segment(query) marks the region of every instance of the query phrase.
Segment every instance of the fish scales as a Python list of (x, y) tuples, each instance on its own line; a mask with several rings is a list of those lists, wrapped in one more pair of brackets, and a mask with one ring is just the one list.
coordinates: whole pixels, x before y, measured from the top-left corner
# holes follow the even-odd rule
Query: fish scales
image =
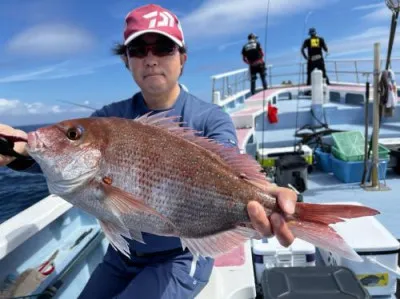
[[(109, 174), (116, 186), (128, 191), (171, 220), (176, 226), (181, 228), (180, 233), (184, 236), (201, 236), (220, 230), (221, 223), (224, 229), (233, 227), (237, 222), (250, 220), (244, 212), (249, 197), (257, 198), (255, 193), (235, 176), (230, 175), (228, 180), (220, 164), (208, 162), (208, 157), (204, 157), (204, 153), (201, 148), (189, 148), (180, 138), (173, 135), (161, 134), (164, 132), (155, 131), (148, 127), (138, 128), (141, 134), (134, 134), (134, 139), (130, 134), (129, 126), (109, 135), (121, 137), (117, 142), (112, 141), (110, 146), (106, 148), (102, 172)], [(232, 218), (232, 212), (237, 209), (236, 218)], [(133, 144), (128, 143), (127, 140), (133, 140)], [(207, 217), (208, 221), (204, 223), (204, 217)], [(152, 138), (158, 142), (151, 142)], [(236, 187), (235, 183), (241, 186)], [(164, 224), (161, 220), (160, 225)]]

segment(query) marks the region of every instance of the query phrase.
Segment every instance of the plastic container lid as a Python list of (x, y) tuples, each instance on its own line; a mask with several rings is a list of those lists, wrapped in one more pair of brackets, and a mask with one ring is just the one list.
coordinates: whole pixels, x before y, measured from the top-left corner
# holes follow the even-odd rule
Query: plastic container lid
[[(293, 146), (288, 146), (290, 147), (269, 148), (259, 148), (257, 151), (258, 155), (261, 157), (265, 158), (275, 154), (279, 154), (292, 153), (297, 151), (298, 149), (298, 147), (297, 146), (295, 151)], [(301, 150), (306, 154), (304, 155), (308, 155), (312, 153), (312, 149), (308, 146), (303, 144)]]
[(264, 270), (261, 282), (264, 299), (284, 299), (340, 299), (360, 299), (371, 298), (368, 292), (361, 284), (352, 271), (347, 268), (339, 266), (332, 266), (328, 267), (277, 267)]

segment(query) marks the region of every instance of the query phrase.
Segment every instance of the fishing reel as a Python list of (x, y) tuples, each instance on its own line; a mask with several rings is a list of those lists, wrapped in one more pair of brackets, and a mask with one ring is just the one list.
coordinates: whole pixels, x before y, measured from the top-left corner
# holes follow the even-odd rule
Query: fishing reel
[(385, 2), (388, 7), (388, 8), (394, 12), (399, 12), (400, 10), (400, 0), (385, 0)]

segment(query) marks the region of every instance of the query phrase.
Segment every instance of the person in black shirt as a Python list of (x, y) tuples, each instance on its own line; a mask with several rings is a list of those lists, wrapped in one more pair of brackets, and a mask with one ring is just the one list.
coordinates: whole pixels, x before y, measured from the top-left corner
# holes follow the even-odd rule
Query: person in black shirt
[[(320, 69), (322, 72), (327, 84), (329, 85), (329, 78), (327, 77), (324, 60), (322, 50), (326, 51), (326, 55), (328, 55), (328, 49), (325, 42), (323, 38), (317, 35), (315, 28), (310, 28), (309, 31), (310, 38), (306, 39), (303, 44), (301, 51), (302, 55), (307, 61), (307, 85), (311, 85), (311, 72), (316, 68)], [(305, 52), (306, 47), (308, 52), (306, 56)]]
[(242, 57), (244, 62), (249, 65), (251, 77), (251, 93), (255, 95), (255, 85), (257, 77), (257, 73), (259, 74), (262, 81), (264, 91), (267, 89), (266, 76), (266, 68), (264, 60), (264, 54), (260, 44), (257, 40), (257, 36), (252, 33), (248, 35), (248, 42), (243, 46), (242, 51)]

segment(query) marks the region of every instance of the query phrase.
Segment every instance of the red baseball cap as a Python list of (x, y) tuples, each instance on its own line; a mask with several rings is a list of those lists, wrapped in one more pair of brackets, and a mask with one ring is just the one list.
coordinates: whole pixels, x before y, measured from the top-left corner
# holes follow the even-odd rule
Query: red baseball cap
[(125, 19), (124, 41), (124, 45), (126, 45), (134, 39), (143, 34), (148, 33), (156, 33), (164, 35), (172, 40), (182, 48), (184, 44), (184, 37), (180, 22), (175, 14), (168, 10), (161, 7), (160, 5), (150, 4), (135, 9), (128, 13)]

